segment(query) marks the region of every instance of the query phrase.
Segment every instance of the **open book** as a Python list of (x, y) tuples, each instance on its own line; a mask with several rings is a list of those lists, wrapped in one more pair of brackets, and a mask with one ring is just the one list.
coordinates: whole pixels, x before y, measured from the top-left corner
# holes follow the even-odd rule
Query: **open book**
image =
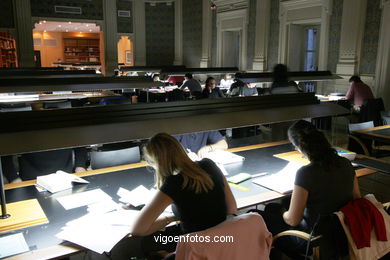
[(280, 193), (288, 193), (292, 191), (294, 186), (295, 178), (297, 170), (303, 165), (297, 164), (298, 163), (289, 162), (283, 169), (276, 173), (263, 176), (256, 178), (253, 179), (253, 183), (257, 184)]
[(89, 183), (89, 182), (73, 174), (70, 174), (62, 171), (58, 171), (55, 173), (42, 176), (38, 176), (37, 179), (36, 184), (52, 193), (72, 188), (74, 182), (75, 183)]

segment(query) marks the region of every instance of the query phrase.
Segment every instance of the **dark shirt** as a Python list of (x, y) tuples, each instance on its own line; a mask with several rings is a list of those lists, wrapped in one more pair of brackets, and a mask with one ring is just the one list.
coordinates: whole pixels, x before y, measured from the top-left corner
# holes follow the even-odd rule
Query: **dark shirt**
[(347, 159), (340, 157), (339, 156), (330, 169), (325, 169), (318, 163), (311, 163), (308, 165), (302, 167), (298, 170), (296, 175), (295, 184), (306, 189), (309, 193), (305, 211), (305, 218), (310, 226), (312, 227), (320, 214), (330, 214), (338, 210), (353, 199), (353, 189), (355, 172), (351, 164)]
[(38, 176), (49, 174), (56, 172), (57, 170), (61, 170), (69, 173), (73, 173), (75, 167), (81, 167), (86, 168), (87, 152), (85, 148), (75, 148), (73, 154), (73, 149), (65, 149), (49, 151), (29, 153), (23, 154), (19, 157), (19, 176), (17, 173), (12, 163), (7, 160), (6, 168), (3, 167), (4, 176), (11, 182), (19, 177), (23, 180), (29, 180), (34, 179)]
[(225, 96), (222, 91), (219, 87), (216, 87), (212, 89), (211, 92), (206, 88), (203, 90), (202, 94), (203, 98), (224, 98)]
[(197, 194), (188, 188), (182, 189), (183, 179), (182, 174), (173, 175), (169, 176), (161, 187), (160, 190), (171, 198), (174, 202), (175, 207), (178, 211), (182, 229), (184, 233), (187, 233), (199, 231), (212, 227), (222, 222), (226, 219), (227, 211), (227, 206), (225, 196), (223, 175), (218, 167), (209, 159), (203, 159), (197, 163), (211, 178), (213, 180), (214, 186), (211, 190)]
[(283, 81), (279, 82), (273, 82), (270, 90), (270, 94), (284, 94), (295, 93), (299, 93), (300, 91), (297, 85), (294, 81)]
[(186, 151), (187, 153), (189, 149), (192, 152), (197, 153), (202, 147), (207, 145), (216, 143), (223, 139), (223, 136), (217, 131), (210, 131), (206, 132), (201, 132), (186, 134), (175, 136), (175, 137), (182, 145)]
[(180, 89), (183, 90), (187, 87), (191, 93), (191, 94), (195, 92), (201, 92), (202, 90), (201, 85), (198, 80), (197, 80), (193, 78), (186, 81), (181, 85)]
[(250, 88), (249, 87), (245, 85), (246, 86), (243, 86), (240, 90), (240, 96), (250, 96), (257, 95), (258, 93), (258, 92), (256, 87)]

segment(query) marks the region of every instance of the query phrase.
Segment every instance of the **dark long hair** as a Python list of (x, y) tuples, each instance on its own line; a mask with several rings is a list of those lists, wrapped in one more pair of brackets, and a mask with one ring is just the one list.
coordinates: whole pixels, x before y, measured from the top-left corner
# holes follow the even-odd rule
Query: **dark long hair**
[(333, 165), (337, 164), (337, 160), (338, 156), (336, 151), (331, 145), (326, 138), (323, 133), (317, 130), (314, 125), (308, 122), (303, 120), (299, 120), (292, 125), (288, 130), (288, 134), (289, 140), (303, 152), (308, 158), (312, 162), (316, 162), (322, 164), (320, 165), (326, 168), (329, 168)]

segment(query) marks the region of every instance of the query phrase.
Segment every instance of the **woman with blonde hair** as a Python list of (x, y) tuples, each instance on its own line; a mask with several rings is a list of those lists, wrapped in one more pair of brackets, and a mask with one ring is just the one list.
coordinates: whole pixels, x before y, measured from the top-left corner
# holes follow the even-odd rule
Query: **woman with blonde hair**
[(177, 218), (181, 221), (181, 229), (182, 233), (188, 233), (203, 230), (214, 226), (224, 221), (227, 215), (236, 212), (237, 208), (235, 200), (226, 179), (214, 162), (209, 159), (203, 159), (197, 162), (193, 162), (188, 156), (181, 144), (173, 137), (165, 133), (159, 133), (152, 137), (144, 149), (144, 153), (147, 161), (155, 170), (155, 178), (158, 191), (150, 203), (142, 209), (134, 225), (132, 232), (133, 235), (146, 236), (165, 228), (165, 226), (174, 220), (174, 216), (170, 216), (160, 217), (161, 214), (169, 205), (174, 204), (177, 210), (178, 214)]

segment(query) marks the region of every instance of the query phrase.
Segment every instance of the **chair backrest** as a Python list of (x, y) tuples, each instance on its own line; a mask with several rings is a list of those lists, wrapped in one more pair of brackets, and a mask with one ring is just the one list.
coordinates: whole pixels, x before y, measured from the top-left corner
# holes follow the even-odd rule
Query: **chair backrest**
[(8, 107), (8, 108), (6, 107), (0, 108), (0, 112), (14, 112), (27, 111), (31, 111), (32, 109), (31, 105), (26, 105), (28, 106), (18, 107)]
[[(181, 237), (182, 241), (179, 241), (176, 250), (176, 260), (214, 259), (221, 259), (228, 260), (243, 259), (250, 260), (269, 259), (269, 256), (272, 243), (272, 234), (268, 231), (263, 219), (259, 214), (253, 213), (248, 213), (227, 220), (216, 226), (203, 231), (192, 233)], [(214, 240), (218, 238), (218, 242)], [(209, 242), (206, 241), (209, 237)], [(194, 239), (197, 237), (197, 241)]]
[(383, 125), (390, 125), (390, 111), (381, 111), (381, 116)]
[(366, 122), (350, 124), (348, 125), (349, 129), (350, 134), (352, 131), (365, 129), (369, 128), (373, 128), (374, 127), (374, 123), (373, 121), (370, 121)]
[(381, 120), (380, 111), (384, 111), (384, 104), (382, 98), (377, 98), (373, 99), (367, 99), (363, 104), (360, 109), (360, 121), (363, 122), (370, 121), (374, 121), (374, 125), (376, 126), (381, 125)]
[(123, 149), (107, 151), (93, 151), (90, 153), (91, 163), (91, 169), (97, 169), (128, 164), (133, 163), (140, 162), (140, 150), (138, 146), (134, 147)]

